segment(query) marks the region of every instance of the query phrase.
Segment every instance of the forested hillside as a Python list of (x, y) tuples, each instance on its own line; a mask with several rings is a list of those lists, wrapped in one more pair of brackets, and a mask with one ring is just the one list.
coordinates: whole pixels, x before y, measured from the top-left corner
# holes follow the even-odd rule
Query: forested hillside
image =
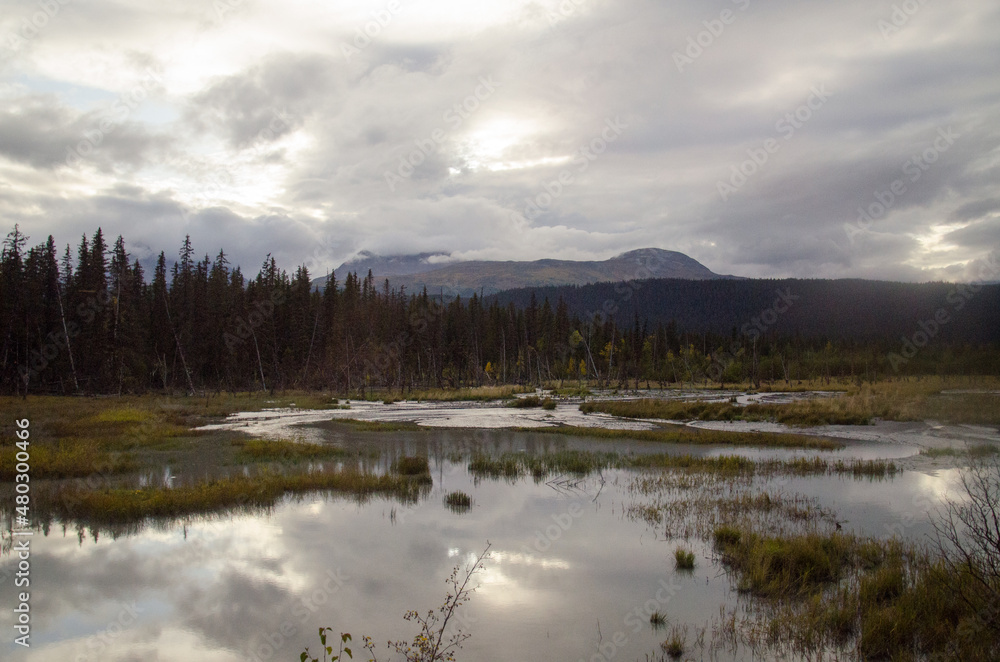
[[(229, 263), (223, 251), (199, 259), (187, 238), (170, 269), (162, 252), (151, 277), (130, 257), (120, 236), (110, 246), (101, 230), (60, 252), (52, 236), (32, 247), (17, 227), (6, 236), (0, 261), (0, 389), (5, 393), (116, 393), (167, 390), (199, 391), (252, 389), (319, 388), (352, 394), (378, 387), (402, 391), (414, 387), (589, 379), (603, 384), (758, 381), (849, 375), (862, 379), (897, 373), (1000, 373), (996, 339), (998, 287), (951, 292), (955, 286), (823, 281), (654, 281), (512, 293), (508, 299), (459, 298), (442, 303), (425, 293), (397, 292), (367, 276), (336, 274), (321, 292), (313, 289), (305, 266), (288, 274), (268, 255), (252, 277)], [(952, 315), (933, 330), (926, 324), (940, 308)], [(583, 314), (603, 309), (608, 315)]]
[[(923, 321), (934, 320), (942, 309), (948, 320), (940, 322), (937, 339), (960, 343), (1000, 343), (1000, 285), (936, 283), (908, 283), (862, 280), (807, 280), (795, 279), (693, 280), (659, 279), (631, 282), (511, 290), (495, 296), (500, 305), (512, 304), (521, 309), (533, 298), (565, 301), (570, 314), (588, 318), (595, 313), (612, 313), (620, 320), (641, 319), (653, 325), (674, 321), (682, 329), (728, 334), (734, 328), (746, 334), (748, 330), (820, 340), (874, 340), (912, 335)], [(783, 309), (771, 320), (761, 320), (762, 314), (776, 306)]]

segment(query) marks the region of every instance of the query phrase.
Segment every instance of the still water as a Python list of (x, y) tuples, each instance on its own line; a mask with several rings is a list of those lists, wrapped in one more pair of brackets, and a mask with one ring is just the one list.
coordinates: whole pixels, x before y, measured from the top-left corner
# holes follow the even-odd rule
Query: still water
[[(637, 472), (609, 470), (581, 479), (495, 481), (474, 479), (459, 454), (473, 446), (533, 453), (570, 448), (663, 453), (664, 445), (570, 439), (501, 430), (440, 430), (372, 435), (321, 430), (326, 439), (349, 447), (377, 446), (382, 451), (381, 464), (400, 454), (427, 453), (435, 482), (428, 496), (411, 505), (380, 497), (363, 502), (344, 496), (314, 495), (287, 499), (268, 511), (158, 522), (117, 537), (55, 526), (32, 539), (32, 647), (26, 650), (4, 636), (1, 658), (14, 661), (89, 660), (238, 661), (296, 660), (306, 645), (318, 653), (317, 627), (354, 634), (356, 658), (360, 658), (360, 635), (372, 636), (381, 660), (389, 658), (386, 640), (411, 640), (418, 626), (402, 619), (407, 609), (430, 610), (443, 603), (452, 567), (470, 562), (489, 543), (493, 546), (470, 602), (460, 610), (462, 629), (471, 635), (458, 660), (635, 660), (659, 652), (668, 631), (652, 629), (648, 614), (655, 609), (665, 613), (671, 625), (687, 625), (688, 657), (695, 659), (751, 659), (745, 652), (710, 651), (711, 623), (722, 607), (742, 609), (736, 593), (705, 541), (665, 539), (665, 527), (628, 516), (628, 507), (649, 498), (629, 488)], [(833, 511), (846, 530), (881, 537), (896, 535), (923, 541), (931, 532), (928, 512), (955, 482), (955, 469), (933, 472), (907, 471), (890, 481), (829, 477), (784, 479), (761, 487), (787, 495), (802, 494)], [(3, 605), (13, 604), (14, 560), (5, 554), (1, 565)], [(858, 444), (838, 454), (900, 456), (899, 446)], [(445, 493), (462, 489), (474, 498), (468, 512), (453, 512), (443, 503)], [(681, 543), (697, 553), (694, 571), (675, 571), (673, 551)], [(700, 447), (676, 450), (715, 454), (732, 450)], [(5, 609), (0, 624), (12, 633), (13, 613)], [(696, 647), (697, 632), (709, 625), (704, 649)], [(742, 450), (769, 456), (791, 452)]]

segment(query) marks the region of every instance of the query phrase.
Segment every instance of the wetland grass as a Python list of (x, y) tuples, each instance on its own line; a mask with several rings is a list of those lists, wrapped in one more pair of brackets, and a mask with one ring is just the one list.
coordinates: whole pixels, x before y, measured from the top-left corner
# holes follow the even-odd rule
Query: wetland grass
[(265, 472), (250, 477), (240, 476), (215, 479), (187, 486), (135, 489), (127, 487), (110, 487), (86, 490), (72, 484), (45, 490), (39, 500), (58, 517), (105, 523), (116, 523), (140, 521), (148, 517), (174, 517), (191, 514), (201, 514), (239, 507), (271, 507), (285, 494), (325, 490), (350, 494), (359, 498), (379, 494), (415, 501), (423, 490), (428, 489), (423, 480), (397, 475), (377, 475), (352, 471), (318, 472), (284, 474)]
[(419, 456), (404, 456), (395, 460), (392, 464), (392, 471), (402, 476), (426, 476), (429, 480), (430, 476), (429, 462), (427, 457)]
[(532, 455), (516, 452), (505, 452), (496, 457), (480, 453), (473, 455), (467, 467), (472, 474), (478, 477), (505, 478), (510, 479), (530, 475), (539, 480), (552, 475), (567, 473), (579, 475), (586, 475), (608, 467), (620, 466), (621, 457), (614, 453), (595, 453), (586, 451), (567, 450), (551, 453)]
[(482, 401), (501, 400), (515, 397), (517, 394), (534, 392), (534, 387), (515, 385), (497, 385), (491, 386), (449, 388), (429, 388), (405, 391), (389, 390), (371, 390), (356, 399), (371, 401), (433, 401), (437, 402), (458, 401)]
[(821, 651), (837, 651), (857, 659), (957, 659), (980, 660), (993, 659), (1000, 650), (1000, 637), (995, 625), (996, 607), (968, 596), (976, 596), (974, 574), (961, 565), (950, 565), (919, 546), (895, 540), (861, 538), (837, 532), (825, 535), (813, 532), (784, 536), (764, 536), (734, 525), (717, 527), (712, 540), (725, 568), (735, 577), (737, 588), (757, 603), (760, 622), (747, 624), (748, 632), (767, 632), (767, 643), (776, 650), (789, 644), (800, 655), (812, 656)]
[(862, 425), (870, 423), (871, 417), (859, 412), (838, 409), (826, 402), (834, 398), (816, 399), (785, 404), (750, 404), (742, 407), (728, 402), (680, 401), (643, 398), (637, 400), (586, 402), (579, 406), (584, 413), (601, 412), (620, 417), (646, 419), (721, 421), (771, 421), (794, 426), (813, 426), (837, 424)]
[(530, 395), (523, 397), (518, 397), (512, 400), (508, 403), (508, 407), (515, 408), (533, 408), (542, 406), (542, 399), (536, 395)]
[(454, 491), (447, 494), (444, 499), (445, 505), (451, 510), (455, 512), (464, 512), (470, 509), (472, 505), (472, 497), (463, 491)]
[(924, 376), (893, 379), (867, 383), (817, 381), (789, 386), (776, 385), (775, 391), (839, 390), (844, 392), (836, 397), (815, 398), (783, 404), (752, 404), (741, 408), (725, 402), (676, 401), (653, 398), (625, 401), (587, 402), (580, 406), (583, 412), (598, 411), (626, 417), (678, 420), (721, 420), (774, 421), (794, 426), (814, 426), (828, 424), (866, 424), (878, 419), (902, 421), (934, 420), (939, 422), (995, 425), (1000, 423), (1000, 377), (952, 377)]
[(683, 631), (676, 626), (672, 629), (670, 637), (661, 644), (661, 648), (670, 658), (675, 660), (680, 659), (684, 652), (684, 647), (685, 639)]
[(351, 418), (333, 418), (332, 420), (313, 424), (313, 427), (330, 428), (340, 425), (349, 425), (353, 430), (361, 432), (411, 432), (428, 431), (429, 428), (421, 426), (415, 423), (406, 421), (370, 421)]
[(693, 570), (695, 566), (695, 553), (679, 546), (675, 551), (674, 555), (675, 559), (675, 568), (681, 570)]
[(305, 460), (343, 458), (351, 455), (348, 451), (334, 446), (279, 440), (253, 439), (235, 438), (230, 443), (239, 450), (234, 458), (235, 462), (292, 462)]
[[(44, 444), (32, 444), (30, 448), (31, 477), (35, 479), (53, 479), (82, 478), (97, 472), (109, 474), (119, 474), (135, 470), (139, 464), (132, 453), (110, 452), (99, 448), (96, 441), (90, 442), (79, 439), (66, 439), (54, 443)], [(15, 473), (17, 448), (13, 446), (0, 447), (0, 481), (14, 481)]]
[(1000, 454), (1000, 446), (989, 444), (972, 444), (963, 449), (952, 447), (921, 449), (920, 455), (933, 458), (946, 457), (967, 457), (973, 459), (980, 459)]
[(736, 573), (738, 590), (760, 597), (798, 595), (812, 588), (837, 581), (851, 561), (856, 542), (854, 538), (839, 534), (827, 536), (812, 532), (792, 537), (764, 537), (749, 531), (735, 531), (728, 527), (717, 531), (712, 539), (716, 549), (722, 553), (722, 562)]
[(554, 474), (568, 473), (585, 475), (608, 468), (657, 469), (713, 474), (725, 477), (791, 475), (802, 476), (832, 474), (874, 478), (889, 478), (899, 471), (894, 463), (881, 460), (828, 461), (822, 458), (764, 459), (759, 460), (735, 455), (710, 456), (678, 455), (664, 453), (627, 455), (613, 452), (595, 452), (576, 450), (565, 450), (546, 454), (532, 455), (520, 452), (507, 452), (497, 455), (475, 454), (468, 464), (469, 471), (478, 477), (513, 478), (530, 475), (538, 480)]
[(562, 426), (531, 428), (515, 428), (517, 431), (548, 434), (606, 439), (622, 439), (666, 443), (693, 444), (717, 444), (721, 445), (793, 448), (824, 450), (837, 450), (845, 447), (842, 443), (821, 437), (784, 433), (764, 433), (705, 430), (683, 426), (666, 425), (650, 430), (613, 429), (597, 427)]

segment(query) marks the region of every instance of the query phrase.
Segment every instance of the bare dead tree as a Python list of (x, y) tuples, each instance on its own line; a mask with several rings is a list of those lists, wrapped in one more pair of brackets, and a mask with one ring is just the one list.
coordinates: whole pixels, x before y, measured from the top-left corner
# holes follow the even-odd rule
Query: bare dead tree
[(969, 581), (956, 581), (954, 588), (961, 599), (971, 608), (981, 626), (1000, 639), (1000, 454), (985, 458), (973, 458), (969, 467), (962, 472), (959, 482), (961, 498), (946, 500), (942, 515), (933, 521), (936, 534), (936, 544), (943, 560), (956, 577), (965, 577)]

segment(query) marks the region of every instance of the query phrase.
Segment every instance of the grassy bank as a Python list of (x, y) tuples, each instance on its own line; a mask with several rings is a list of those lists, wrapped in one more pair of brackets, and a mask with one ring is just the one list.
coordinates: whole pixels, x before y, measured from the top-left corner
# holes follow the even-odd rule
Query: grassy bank
[(723, 420), (774, 421), (791, 425), (808, 426), (830, 424), (868, 424), (874, 419), (905, 421), (928, 419), (951, 423), (1000, 424), (1000, 379), (985, 377), (971, 379), (952, 377), (921, 377), (852, 385), (841, 395), (782, 404), (755, 404), (739, 407), (727, 402), (676, 401), (650, 398), (627, 401), (589, 402), (580, 405), (583, 412), (601, 412), (623, 417), (680, 420)]
[(312, 427), (328, 429), (335, 429), (339, 427), (348, 426), (353, 430), (361, 432), (416, 432), (427, 431), (431, 428), (423, 427), (413, 422), (401, 421), (369, 421), (350, 418), (336, 418), (331, 420), (311, 424)]
[(967, 571), (953, 569), (940, 558), (896, 540), (875, 540), (837, 533), (769, 537), (730, 525), (715, 530), (714, 543), (725, 567), (733, 573), (738, 589), (757, 601), (764, 623), (747, 624), (747, 636), (756, 648), (814, 656), (821, 652), (839, 651), (859, 659), (889, 659), (896, 660), (943, 659), (988, 660), (1000, 653), (1000, 638), (987, 622), (998, 606), (976, 603), (974, 579)]
[(579, 406), (584, 413), (600, 412), (621, 417), (678, 420), (727, 421), (773, 421), (789, 425), (810, 426), (834, 424), (864, 425), (870, 423), (871, 417), (857, 412), (838, 409), (836, 404), (831, 405), (827, 398), (787, 404), (754, 404), (740, 406), (727, 402), (680, 401), (655, 399), (641, 399), (626, 401), (585, 402)]
[(519, 385), (496, 385), (490, 386), (452, 388), (427, 388), (402, 391), (381, 389), (373, 389), (359, 395), (356, 399), (370, 401), (379, 401), (391, 403), (404, 400), (413, 401), (487, 401), (514, 398), (517, 394), (534, 392), (534, 387)]
[(377, 475), (348, 471), (282, 474), (265, 472), (249, 477), (240, 476), (206, 481), (194, 485), (171, 488), (130, 489), (123, 487), (110, 487), (98, 489), (84, 489), (71, 485), (38, 490), (35, 497), (41, 509), (47, 509), (57, 517), (97, 523), (118, 523), (138, 521), (148, 517), (173, 517), (192, 514), (200, 514), (240, 507), (270, 507), (286, 494), (325, 490), (349, 494), (361, 498), (378, 493), (414, 502), (428, 483), (429, 476), (412, 477), (393, 474)]
[(31, 475), (33, 479), (83, 478), (92, 475), (113, 476), (164, 464), (184, 464), (214, 466), (246, 463), (303, 461), (344, 456), (344, 452), (331, 446), (304, 445), (289, 441), (252, 439), (240, 433), (198, 431), (191, 428), (214, 422), (231, 412), (303, 402), (312, 406), (324, 403), (304, 401), (301, 393), (283, 403), (257, 398), (222, 396), (215, 398), (122, 397), (118, 398), (33, 397), (25, 401), (6, 398), (0, 403), (15, 414), (0, 424), (0, 480), (12, 480), (17, 449), (14, 445), (13, 417), (29, 419)]

